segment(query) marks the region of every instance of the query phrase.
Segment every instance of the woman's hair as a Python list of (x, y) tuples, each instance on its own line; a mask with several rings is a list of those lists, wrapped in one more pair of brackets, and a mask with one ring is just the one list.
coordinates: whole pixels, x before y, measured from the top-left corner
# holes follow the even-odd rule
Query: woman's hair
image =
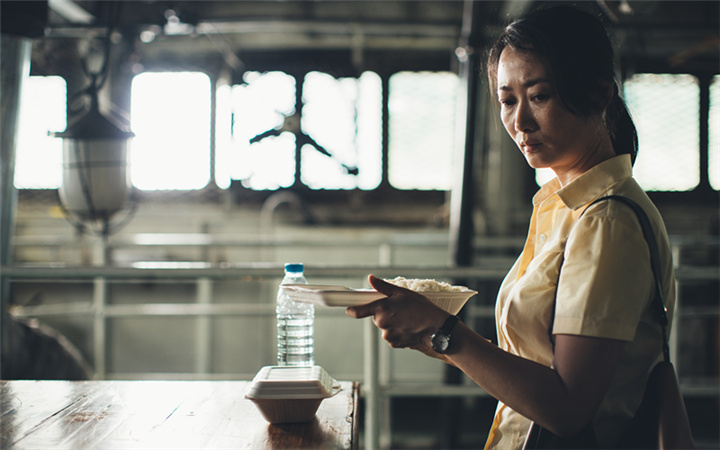
[(518, 50), (533, 52), (545, 60), (549, 65), (560, 99), (567, 108), (576, 115), (586, 116), (600, 108), (608, 86), (612, 86), (614, 92), (605, 112), (605, 124), (609, 131), (614, 149), (617, 154), (630, 154), (634, 164), (638, 146), (636, 129), (623, 100), (619, 95), (618, 86), (615, 80), (615, 61), (612, 45), (601, 22), (591, 14), (564, 6), (535, 11), (507, 26), (502, 34), (488, 50), (488, 76), (493, 92), (497, 89), (497, 70), (501, 52), (508, 46)]

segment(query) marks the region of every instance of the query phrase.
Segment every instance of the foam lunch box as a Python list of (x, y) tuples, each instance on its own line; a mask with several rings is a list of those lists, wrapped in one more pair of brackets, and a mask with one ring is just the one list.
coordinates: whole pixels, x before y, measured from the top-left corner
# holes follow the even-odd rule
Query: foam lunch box
[(340, 385), (320, 366), (265, 366), (256, 374), (247, 391), (245, 397), (254, 403), (265, 419), (271, 423), (298, 423), (312, 421), (322, 401), (337, 394), (340, 390)]

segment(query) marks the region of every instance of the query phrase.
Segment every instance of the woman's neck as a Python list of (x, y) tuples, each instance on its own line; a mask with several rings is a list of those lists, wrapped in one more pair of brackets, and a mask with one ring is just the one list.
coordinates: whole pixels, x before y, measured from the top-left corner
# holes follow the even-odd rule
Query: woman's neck
[(566, 186), (580, 176), (595, 166), (617, 155), (614, 150), (607, 128), (598, 133), (598, 138), (593, 145), (581, 158), (576, 161), (569, 167), (555, 168), (553, 170), (562, 187)]

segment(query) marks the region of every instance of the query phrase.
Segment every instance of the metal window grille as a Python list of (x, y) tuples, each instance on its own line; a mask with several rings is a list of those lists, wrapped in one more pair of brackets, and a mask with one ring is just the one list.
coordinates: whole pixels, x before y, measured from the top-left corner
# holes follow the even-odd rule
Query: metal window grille
[[(131, 122), (136, 135), (131, 144), (131, 177), (134, 187), (145, 190), (191, 190), (203, 188), (209, 182), (210, 146), (210, 80), (200, 72), (142, 73), (133, 80)], [(312, 72), (305, 79), (301, 131), (314, 139), (330, 156), (319, 152), (307, 145), (302, 150), (301, 181), (313, 189), (373, 189), (380, 184), (382, 169), (382, 90), (379, 75), (367, 72), (358, 78), (336, 79), (326, 74)], [(281, 72), (248, 72), (244, 85), (219, 87), (217, 93), (216, 152), (216, 183), (226, 189), (234, 178), (248, 188), (261, 190), (289, 187), (295, 178), (295, 134), (284, 132), (295, 109), (295, 78)], [(445, 190), (450, 188), (454, 144), (455, 114), (458, 77), (453, 73), (405, 72), (391, 77), (390, 157), (389, 178), (398, 189)], [(43, 130), (21, 130), (16, 181), (18, 188), (55, 189), (61, 184), (61, 140), (47, 137), (47, 131), (62, 131), (65, 127), (65, 84), (60, 77), (31, 77), (32, 83), (45, 85), (24, 90), (31, 96), (43, 98), (41, 109), (33, 99), (23, 102), (25, 111), (36, 120), (21, 119), (21, 124)], [(271, 130), (284, 131), (251, 144), (249, 140)], [(47, 157), (37, 158), (40, 147), (47, 153)], [(40, 176), (39, 161), (48, 167)], [(357, 176), (347, 170), (357, 167)]]
[[(327, 74), (312, 72), (305, 77), (303, 88), (303, 108), (299, 131), (309, 136), (329, 154), (320, 153), (310, 144), (303, 145), (301, 156), (301, 181), (313, 189), (371, 189), (379, 185), (381, 176), (381, 132), (382, 96), (380, 79), (375, 73), (365, 73), (359, 78), (336, 79)], [(390, 78), (390, 107), (389, 178), (392, 185), (399, 189), (446, 190), (450, 188), (455, 126), (455, 114), (458, 77), (453, 73), (401, 72)], [(290, 172), (294, 173), (294, 138), (292, 124), (287, 122), (294, 112), (292, 105), (295, 94), (289, 83), (290, 77), (276, 73), (264, 86), (257, 83), (269, 74), (254, 74), (247, 77), (245, 85), (233, 87), (232, 113), (233, 123), (232, 150), (226, 154), (244, 154), (246, 158), (238, 158), (238, 168), (230, 177), (240, 180), (244, 186), (254, 189), (275, 189), (292, 184)], [(286, 145), (286, 152), (269, 159), (270, 167), (281, 165), (281, 169), (271, 172), (284, 174), (282, 180), (265, 178), (261, 182), (261, 154)], [(282, 92), (282, 96), (272, 97), (256, 93), (264, 89)], [(259, 136), (264, 133), (268, 136), (250, 145), (245, 143)], [(358, 175), (352, 175), (346, 171), (350, 167), (358, 167)], [(288, 86), (272, 88), (272, 83), (284, 84)], [(278, 104), (273, 110), (266, 105)], [(235, 89), (241, 93), (235, 98)], [(228, 142), (219, 137), (218, 142)]]
[(699, 87), (697, 79), (692, 75), (652, 74), (636, 74), (624, 83), (624, 93), (626, 101), (637, 128), (639, 140), (639, 151), (634, 170), (635, 177), (645, 190), (656, 191), (689, 191), (698, 186), (700, 178), (699, 166)]
[(459, 79), (457, 75), (449, 72), (398, 72), (389, 79), (389, 175), (390, 184), (399, 189), (438, 190), (450, 190), (451, 182), (455, 137), (455, 119)]
[[(312, 72), (305, 77), (303, 90), (302, 131), (313, 138), (329, 155), (321, 153), (318, 149), (306, 144), (302, 150), (302, 182), (313, 189), (372, 189), (378, 186), (381, 180), (382, 144), (382, 90), (380, 77), (376, 73), (366, 72), (358, 78), (346, 78), (336, 79), (326, 73)], [(357, 174), (349, 173), (353, 168), (357, 169)]]
[(713, 79), (710, 86), (710, 101), (709, 120), (708, 167), (708, 173), (710, 185), (713, 189), (720, 190), (720, 76), (716, 75)]
[(21, 96), (14, 182), (15, 187), (19, 189), (57, 189), (62, 181), (62, 140), (48, 135), (49, 132), (60, 132), (66, 129), (66, 82), (61, 76), (32, 76), (24, 80)]
[[(218, 162), (223, 161), (230, 167), (217, 172), (227, 178), (218, 185), (229, 184), (229, 179), (239, 180), (244, 187), (259, 190), (271, 190), (290, 186), (295, 181), (295, 150), (297, 139), (302, 139), (300, 174), (300, 181), (312, 189), (374, 189), (381, 181), (382, 123), (382, 94), (380, 77), (369, 71), (356, 78), (335, 78), (326, 73), (310, 72), (302, 78), (302, 117), (296, 117), (296, 79), (282, 72), (259, 73), (250, 71), (245, 77), (245, 84), (231, 87), (231, 99), (218, 99), (218, 149)], [(232, 135), (226, 135), (229, 128)]]
[(282, 72), (247, 72), (244, 76), (244, 84), (221, 88), (221, 95), (218, 99), (218, 108), (223, 107), (225, 111), (218, 111), (217, 140), (217, 174), (221, 177), (220, 186), (229, 185), (230, 180), (239, 180), (244, 187), (257, 190), (272, 190), (292, 185), (294, 180), (295, 162), (295, 137), (290, 133), (281, 133), (263, 138), (252, 144), (250, 140), (256, 138), (269, 131), (281, 128), (286, 117), (290, 117), (295, 111), (295, 81), (293, 77)]
[(135, 134), (131, 144), (130, 167), (132, 183), (139, 189), (150, 190), (200, 189), (207, 185), (210, 175), (210, 81), (208, 75), (197, 72), (153, 73), (149, 72), (136, 76), (132, 82), (131, 105), (131, 126)]

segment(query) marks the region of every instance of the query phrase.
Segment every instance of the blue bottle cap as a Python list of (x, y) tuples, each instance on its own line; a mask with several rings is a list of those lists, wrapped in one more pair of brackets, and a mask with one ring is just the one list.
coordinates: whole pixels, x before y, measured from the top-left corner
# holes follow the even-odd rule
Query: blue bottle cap
[(301, 263), (286, 263), (285, 266), (285, 271), (288, 272), (295, 273), (299, 273), (303, 272), (305, 266)]

